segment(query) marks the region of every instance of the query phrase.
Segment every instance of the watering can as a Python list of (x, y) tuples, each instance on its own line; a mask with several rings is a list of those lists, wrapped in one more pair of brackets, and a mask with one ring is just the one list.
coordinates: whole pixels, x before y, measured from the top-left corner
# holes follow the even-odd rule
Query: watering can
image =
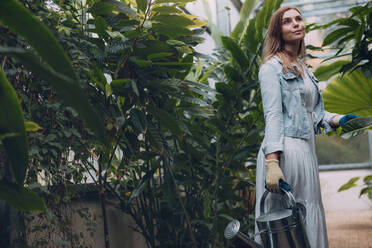
[(306, 207), (300, 203), (297, 204), (290, 190), (290, 186), (283, 181), (279, 181), (279, 186), (281, 190), (281, 194), (285, 195), (290, 206), (289, 208), (278, 209), (265, 213), (264, 210), (265, 199), (270, 192), (266, 190), (261, 198), (260, 205), (260, 215), (256, 220), (259, 231), (256, 235), (260, 234), (261, 238), (263, 242), (263, 246), (256, 242), (247, 235), (239, 231), (240, 227), (240, 224), (238, 220), (231, 221), (225, 229), (224, 235), (226, 239), (238, 238), (242, 243), (243, 241), (245, 247), (258, 248), (310, 248), (309, 242), (305, 230), (303, 223), (306, 216)]

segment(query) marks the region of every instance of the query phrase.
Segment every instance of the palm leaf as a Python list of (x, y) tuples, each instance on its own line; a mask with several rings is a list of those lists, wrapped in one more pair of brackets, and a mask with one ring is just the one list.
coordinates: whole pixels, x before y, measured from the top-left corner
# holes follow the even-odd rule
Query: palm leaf
[(325, 107), (327, 111), (343, 114), (353, 113), (362, 116), (372, 116), (372, 78), (368, 79), (363, 73), (360, 69), (358, 69), (351, 73), (344, 76), (339, 76), (332, 81), (326, 88), (323, 93)]

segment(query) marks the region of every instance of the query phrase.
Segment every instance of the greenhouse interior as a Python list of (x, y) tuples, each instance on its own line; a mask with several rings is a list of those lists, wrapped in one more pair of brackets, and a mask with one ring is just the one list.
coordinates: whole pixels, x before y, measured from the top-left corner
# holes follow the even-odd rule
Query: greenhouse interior
[(244, 248), (351, 248), (372, 247), (372, 1), (368, 0), (0, 0), (0, 248)]

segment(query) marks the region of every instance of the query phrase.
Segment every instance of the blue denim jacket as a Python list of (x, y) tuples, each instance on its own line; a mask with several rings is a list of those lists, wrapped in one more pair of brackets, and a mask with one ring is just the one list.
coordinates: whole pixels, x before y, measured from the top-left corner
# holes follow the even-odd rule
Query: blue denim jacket
[(327, 133), (336, 129), (329, 125), (331, 118), (338, 114), (325, 111), (321, 92), (318, 87), (318, 80), (309, 69), (306, 68), (308, 74), (318, 90), (319, 97), (312, 113), (314, 122), (312, 127), (309, 126), (309, 122), (305, 104), (305, 87), (303, 78), (290, 71), (286, 73), (283, 70), (282, 62), (276, 55), (264, 63), (260, 68), (259, 73), (259, 77), (265, 121), (265, 137), (262, 146), (263, 151), (265, 155), (279, 151), (283, 151), (284, 140), (284, 136), (308, 139), (310, 138), (310, 128), (314, 128), (315, 135), (321, 133), (321, 126), (323, 129), (323, 133)]

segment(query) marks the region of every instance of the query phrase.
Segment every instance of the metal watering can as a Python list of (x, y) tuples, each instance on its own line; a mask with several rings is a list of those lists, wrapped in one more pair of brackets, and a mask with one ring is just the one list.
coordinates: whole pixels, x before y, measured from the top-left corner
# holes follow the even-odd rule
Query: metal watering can
[(225, 229), (224, 235), (226, 239), (231, 239), (237, 237), (240, 241), (244, 243), (245, 247), (260, 248), (310, 248), (309, 242), (306, 233), (303, 223), (306, 216), (306, 207), (300, 203), (296, 203), (295, 199), (290, 191), (290, 186), (281, 179), (279, 186), (283, 195), (285, 195), (291, 208), (285, 208), (264, 213), (264, 206), (266, 197), (270, 192), (266, 190), (263, 195), (260, 202), (260, 215), (256, 220), (259, 231), (256, 235), (260, 234), (264, 246), (260, 245), (248, 236), (239, 231), (240, 227), (240, 224), (238, 220), (231, 221)]

